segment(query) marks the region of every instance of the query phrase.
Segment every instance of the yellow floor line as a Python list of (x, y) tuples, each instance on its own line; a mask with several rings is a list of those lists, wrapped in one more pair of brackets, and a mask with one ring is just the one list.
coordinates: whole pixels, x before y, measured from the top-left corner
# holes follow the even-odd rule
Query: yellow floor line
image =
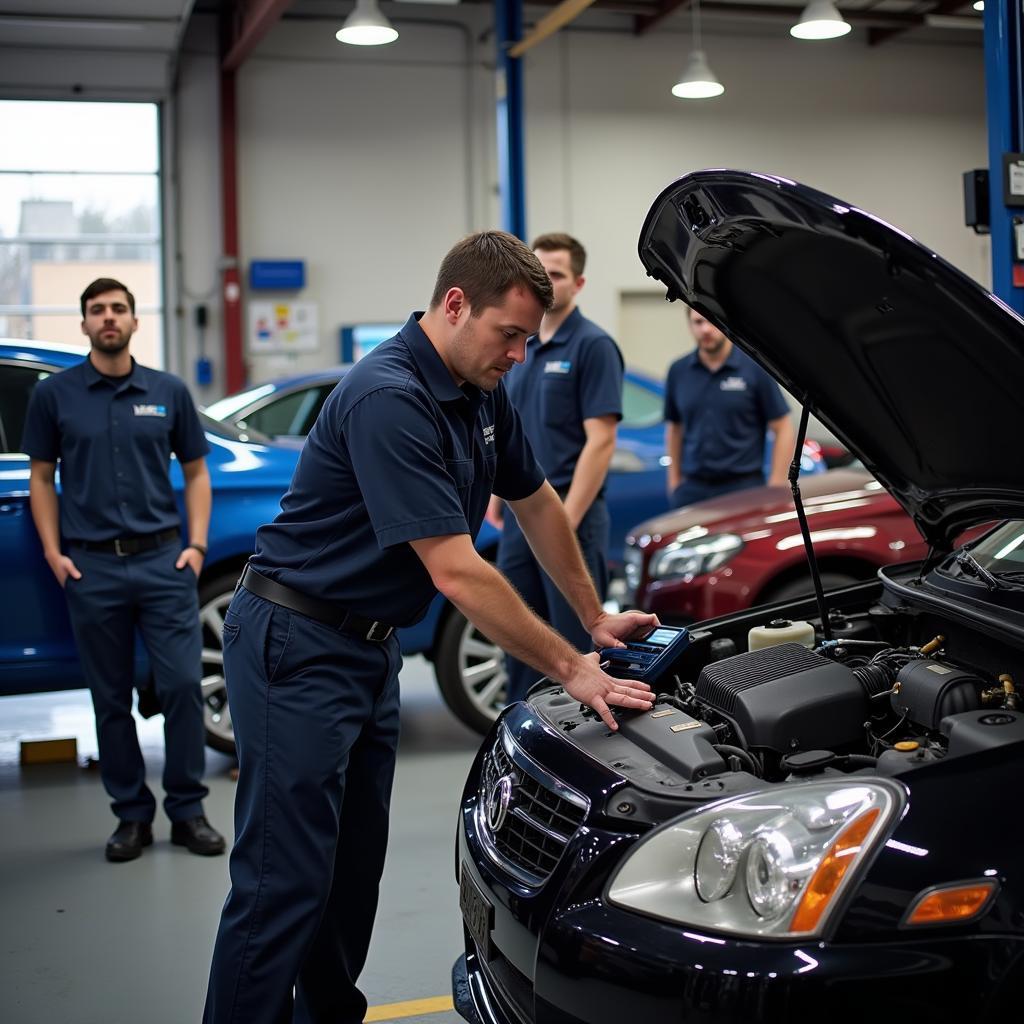
[(364, 1024), (387, 1021), (454, 1010), (453, 1001), (449, 995), (387, 1004), (369, 1007), (364, 1017)]

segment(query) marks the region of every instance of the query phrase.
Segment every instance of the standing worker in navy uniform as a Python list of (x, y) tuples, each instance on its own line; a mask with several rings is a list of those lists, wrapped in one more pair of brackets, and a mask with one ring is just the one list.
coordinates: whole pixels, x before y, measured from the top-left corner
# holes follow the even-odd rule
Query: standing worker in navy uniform
[[(165, 717), (164, 809), (172, 823), (171, 841), (203, 856), (222, 853), (226, 843), (203, 816), (204, 734), (201, 691), (201, 628), (198, 615), (197, 581), (204, 559), (212, 495), (205, 460), (209, 448), (185, 384), (175, 376), (137, 365), (128, 347), (137, 326), (134, 296), (116, 279), (97, 279), (81, 295), (82, 329), (92, 345), (87, 360), (37, 384), (27, 414), (23, 447), (31, 459), (29, 503), (47, 562), (66, 594), (72, 627), (96, 716), (101, 775), (119, 825), (105, 846), (108, 861), (134, 860), (151, 841), (156, 802), (145, 781), (145, 768), (132, 715), (135, 631), (138, 626), (149, 656), (156, 692)], [(189, 542), (183, 549), (180, 519), (168, 473), (171, 452), (177, 456), (184, 475)], [(61, 496), (55, 490), (55, 470), (60, 461)]]
[(616, 727), (608, 706), (650, 707), (649, 688), (604, 675), (595, 655), (583, 657), (530, 613), (498, 571), (480, 556), (472, 545), (493, 490), (509, 501), (552, 575), (566, 591), (597, 645), (611, 646), (656, 622), (652, 615), (605, 615), (586, 571), (561, 504), (536, 464), (501, 380), (523, 358), (526, 338), (536, 330), (552, 295), (547, 277), (534, 255), (513, 236), (491, 230), (464, 238), (443, 259), (428, 311), (413, 314), (399, 333), (359, 361), (329, 397), (306, 441), (278, 518), (258, 531), (256, 548), (224, 619), (225, 674), (239, 757), (235, 844), (231, 858), (231, 882), (214, 951), (205, 1017), (207, 1024), (358, 1024), (368, 1006), (356, 983), (367, 953), (386, 848), (389, 804), (398, 736), (400, 647), (393, 630), (421, 620), (438, 589), (491, 638), (554, 679)]
[[(723, 333), (695, 310), (688, 310), (689, 324), (697, 345), (696, 350), (673, 363), (668, 372), (665, 396), (667, 487), (672, 507), (680, 507), (733, 491), (765, 485), (785, 486), (795, 443), (795, 432), (786, 402), (777, 384), (748, 355), (737, 349)], [(774, 435), (771, 469), (766, 482), (764, 471), (766, 430)]]
[[(606, 597), (609, 518), (604, 496), (605, 481), (616, 442), (617, 426), (622, 414), (623, 360), (612, 337), (581, 314), (575, 299), (584, 284), (585, 250), (575, 238), (561, 232), (536, 237), (532, 247), (551, 280), (554, 302), (544, 314), (538, 334), (528, 341), (525, 363), (508, 376), (509, 397), (521, 417), (526, 435), (550, 482), (561, 499), (601, 601)], [(592, 650), (591, 636), (557, 586), (543, 570), (515, 516), (502, 516), (500, 500), (494, 499), (488, 517), (502, 528), (497, 565), (530, 607), (579, 650)], [(509, 703), (522, 699), (538, 674), (518, 658), (506, 656)]]

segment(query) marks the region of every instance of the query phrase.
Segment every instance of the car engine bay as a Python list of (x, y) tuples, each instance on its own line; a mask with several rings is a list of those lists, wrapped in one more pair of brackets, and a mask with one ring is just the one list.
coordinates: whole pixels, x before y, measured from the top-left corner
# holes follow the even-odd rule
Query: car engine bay
[[(650, 712), (616, 712), (619, 730), (611, 733), (590, 709), (574, 702), (561, 689), (540, 683), (530, 695), (531, 706), (572, 743), (628, 780), (656, 821), (654, 806), (663, 798), (687, 800), (716, 798), (750, 789), (837, 774), (904, 775), (950, 757), (960, 757), (1024, 739), (1024, 718), (1014, 680), (1020, 677), (1020, 647), (965, 624), (962, 615), (943, 616), (928, 608), (912, 606), (875, 582), (856, 588), (871, 593), (870, 600), (853, 598), (828, 613), (832, 639), (823, 639), (820, 617), (811, 620), (815, 635), (809, 646), (789, 641), (746, 651), (748, 632), (778, 623), (781, 636), (793, 633), (779, 607), (703, 624), (691, 633), (690, 644), (652, 688), (658, 696)], [(636, 802), (618, 800), (614, 805), (636, 814)]]

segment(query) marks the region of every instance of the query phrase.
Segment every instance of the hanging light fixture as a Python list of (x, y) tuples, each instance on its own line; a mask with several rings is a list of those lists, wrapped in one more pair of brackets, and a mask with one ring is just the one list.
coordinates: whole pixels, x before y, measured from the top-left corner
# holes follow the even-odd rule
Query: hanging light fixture
[(352, 45), (369, 46), (391, 43), (398, 38), (398, 32), (381, 12), (377, 5), (377, 0), (357, 0), (356, 6), (346, 19), (342, 27), (336, 34), (336, 38), (341, 42)]
[(690, 53), (687, 64), (680, 79), (672, 88), (672, 95), (681, 98), (692, 99), (711, 98), (725, 93), (724, 87), (711, 69), (701, 45), (700, 16), (700, 0), (692, 0), (691, 6), (693, 30), (693, 48)]
[(799, 23), (790, 28), (790, 35), (800, 39), (817, 40), (841, 37), (851, 31), (851, 27), (838, 10), (832, 0), (811, 0), (803, 10)]

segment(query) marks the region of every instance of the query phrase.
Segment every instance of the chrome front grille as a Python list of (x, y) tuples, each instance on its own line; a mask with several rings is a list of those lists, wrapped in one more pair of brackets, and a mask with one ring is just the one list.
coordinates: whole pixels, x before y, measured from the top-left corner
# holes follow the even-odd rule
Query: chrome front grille
[(569, 788), (543, 769), (516, 746), (505, 729), (500, 729), (495, 745), (485, 754), (476, 814), (478, 833), (489, 856), (505, 870), (524, 883), (533, 886), (543, 883), (551, 874), (572, 837), (585, 820), (589, 805), (585, 798)]

